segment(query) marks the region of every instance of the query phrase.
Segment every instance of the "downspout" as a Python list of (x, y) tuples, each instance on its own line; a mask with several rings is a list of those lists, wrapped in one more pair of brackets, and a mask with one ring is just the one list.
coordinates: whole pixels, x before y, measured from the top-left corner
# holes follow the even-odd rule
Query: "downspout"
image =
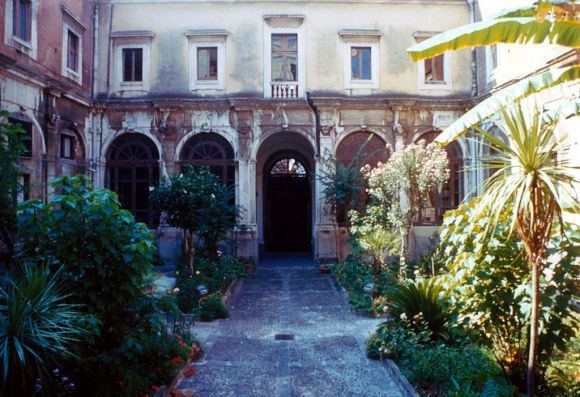
[[(99, 4), (95, 1), (93, 12), (93, 64), (92, 95), (93, 101), (96, 100), (97, 92), (98, 62), (99, 61), (98, 57), (99, 51), (98, 52), (99, 38)], [(94, 170), (91, 174), (91, 181), (94, 187), (95, 185), (95, 178), (97, 173), (97, 169), (95, 157), (95, 129), (96, 131), (94, 105), (91, 112), (91, 150), (89, 170)]]
[[(471, 96), (475, 98), (478, 94), (478, 81), (477, 58), (477, 47), (471, 47), (471, 61), (472, 83), (472, 87)], [(471, 24), (475, 23), (476, 15), (476, 0), (467, 0), (467, 4), (469, 9), (469, 15)]]
[(316, 132), (315, 136), (316, 144), (316, 155), (320, 157), (320, 130), (321, 132), (320, 123), (320, 116), (317, 108), (314, 104), (310, 96), (310, 92), (306, 92), (306, 102), (309, 108), (313, 113), (315, 117), (315, 124)]

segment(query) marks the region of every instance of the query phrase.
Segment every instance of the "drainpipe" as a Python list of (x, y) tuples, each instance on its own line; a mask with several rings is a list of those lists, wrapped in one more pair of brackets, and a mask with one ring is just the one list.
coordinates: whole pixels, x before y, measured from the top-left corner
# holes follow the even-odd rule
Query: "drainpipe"
[(306, 95), (306, 102), (309, 108), (313, 113), (315, 117), (316, 139), (316, 147), (317, 155), (320, 156), (320, 129), (321, 131), (320, 124), (320, 116), (317, 108), (314, 104), (310, 96), (310, 94), (307, 90)]
[[(98, 52), (99, 40), (99, 4), (95, 1), (93, 11), (93, 67), (92, 74), (93, 72), (92, 87), (92, 99), (96, 100), (97, 93), (98, 61), (99, 61), (98, 57), (99, 51)], [(94, 170), (91, 174), (91, 181), (94, 187), (95, 185), (95, 179), (97, 175), (95, 155), (95, 144), (96, 122), (94, 108), (91, 111), (91, 150), (89, 168)]]
[[(471, 53), (471, 61), (472, 83), (472, 91), (471, 93), (472, 97), (476, 97), (478, 94), (478, 81), (477, 58), (477, 48), (472, 46)], [(476, 0), (467, 0), (467, 4), (469, 9), (470, 22), (471, 24), (475, 23), (476, 15), (475, 16), (476, 10)]]

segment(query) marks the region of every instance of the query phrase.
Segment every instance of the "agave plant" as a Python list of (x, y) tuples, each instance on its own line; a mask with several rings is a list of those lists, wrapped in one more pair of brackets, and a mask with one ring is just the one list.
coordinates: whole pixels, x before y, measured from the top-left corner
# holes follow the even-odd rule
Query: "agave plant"
[(23, 275), (16, 280), (12, 280), (6, 290), (0, 289), (0, 367), (2, 371), (2, 389), (9, 394), (20, 395), (31, 385), (26, 381), (47, 372), (49, 365), (59, 359), (73, 356), (71, 346), (85, 331), (77, 325), (81, 315), (78, 306), (65, 301), (70, 296), (63, 292), (63, 284), (60, 280), (61, 270), (50, 274), (47, 266), (25, 266)]
[(431, 333), (432, 339), (441, 339), (446, 337), (448, 327), (448, 323), (451, 319), (453, 314), (448, 300), (448, 293), (441, 282), (437, 277), (426, 279), (422, 279), (415, 281), (410, 281), (400, 286), (398, 290), (391, 296), (392, 301), (389, 305), (392, 314), (403, 321), (408, 322), (419, 331), (426, 325)]

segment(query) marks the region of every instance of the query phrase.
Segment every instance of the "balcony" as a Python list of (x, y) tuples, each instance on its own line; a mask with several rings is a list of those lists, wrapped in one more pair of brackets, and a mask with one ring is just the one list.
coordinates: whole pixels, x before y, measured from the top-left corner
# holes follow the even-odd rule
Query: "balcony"
[(294, 81), (276, 81), (271, 83), (271, 91), (272, 89), (271, 97), (277, 99), (294, 99), (299, 98), (298, 91), (298, 83)]

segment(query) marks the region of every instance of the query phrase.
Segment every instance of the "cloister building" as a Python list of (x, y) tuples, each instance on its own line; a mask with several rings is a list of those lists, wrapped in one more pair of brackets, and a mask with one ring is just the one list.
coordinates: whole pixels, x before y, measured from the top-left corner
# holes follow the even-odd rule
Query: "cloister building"
[[(1, 13), (0, 105), (31, 134), (29, 152), (22, 158), (28, 172), (23, 181), (29, 188), (27, 196), (47, 200), (52, 193), (49, 186), (52, 178), (84, 172), (90, 176), (95, 186), (117, 191), (122, 205), (157, 232), (161, 255), (169, 261), (176, 238), (175, 231), (160, 224), (149, 200), (149, 191), (162, 177), (178, 171), (186, 164), (206, 165), (226, 183), (236, 185), (236, 202), (243, 210), (229, 247), (239, 256), (258, 260), (260, 249), (311, 251), (320, 262), (332, 262), (346, 254), (345, 230), (325, 200), (320, 179), (328, 155), (348, 162), (366, 140), (374, 154), (368, 161), (386, 160), (385, 144), (398, 150), (405, 144), (433, 137), (476, 103), (485, 56), (467, 49), (413, 64), (404, 49), (430, 36), (478, 18), (476, 2), (469, 0), (314, 0), (310, 1), (210, 0), (4, 0)], [(464, 169), (482, 154), (482, 147), (475, 142), (460, 140), (447, 147), (451, 172), (450, 180), (417, 220), (413, 238), (417, 246), (424, 245), (437, 227), (445, 210), (455, 207), (468, 193), (476, 192), (483, 176), (477, 171)]]

